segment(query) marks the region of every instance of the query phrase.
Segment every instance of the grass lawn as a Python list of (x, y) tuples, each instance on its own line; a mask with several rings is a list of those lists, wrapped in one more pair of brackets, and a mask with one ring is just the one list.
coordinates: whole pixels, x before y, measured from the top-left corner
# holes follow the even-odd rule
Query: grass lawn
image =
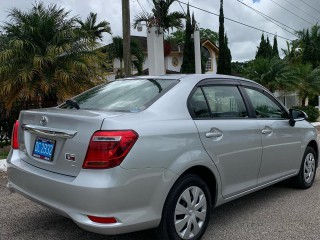
[(0, 159), (5, 159), (7, 156), (10, 150), (10, 146), (6, 146), (1, 148), (0, 149)]
[(6, 158), (8, 154), (9, 153), (0, 153), (0, 159), (6, 159)]

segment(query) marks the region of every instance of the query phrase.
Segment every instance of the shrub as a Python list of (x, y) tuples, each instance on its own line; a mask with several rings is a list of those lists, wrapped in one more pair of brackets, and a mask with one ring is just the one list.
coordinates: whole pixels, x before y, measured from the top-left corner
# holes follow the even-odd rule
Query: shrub
[(319, 116), (319, 110), (316, 108), (312, 106), (296, 106), (292, 107), (292, 108), (301, 110), (305, 112), (308, 116), (308, 119), (306, 119), (310, 122), (316, 122)]

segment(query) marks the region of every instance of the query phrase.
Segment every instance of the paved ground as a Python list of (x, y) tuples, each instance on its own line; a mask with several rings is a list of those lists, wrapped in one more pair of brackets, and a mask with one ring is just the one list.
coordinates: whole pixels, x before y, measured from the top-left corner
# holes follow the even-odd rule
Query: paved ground
[(0, 171), (6, 171), (7, 170), (6, 163), (6, 159), (0, 159)]
[[(240, 239), (251, 240), (255, 239), (260, 240), (265, 239), (269, 240), (282, 239), (300, 239), (298, 240), (320, 239), (320, 230), (319, 226), (320, 220), (320, 173), (312, 188), (304, 191), (293, 189), (288, 182), (278, 184), (234, 201), (217, 208), (212, 215), (211, 221), (207, 231), (203, 238), (206, 240), (235, 240)], [(150, 240), (154, 239), (153, 231), (147, 231), (117, 236), (105, 236), (91, 233), (84, 231), (79, 228), (71, 221), (37, 205), (17, 194), (10, 194), (5, 187), (7, 181), (6, 174), (2, 172), (0, 175), (0, 240), (7, 240), (45, 239), (56, 240), (66, 239), (71, 240), (127, 240), (131, 239), (138, 240)]]

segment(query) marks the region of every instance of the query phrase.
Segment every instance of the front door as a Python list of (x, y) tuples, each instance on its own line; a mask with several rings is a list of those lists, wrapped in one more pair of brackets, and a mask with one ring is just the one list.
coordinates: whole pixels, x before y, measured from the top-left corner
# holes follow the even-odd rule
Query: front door
[(288, 113), (272, 96), (258, 89), (244, 88), (250, 99), (257, 116), (257, 120), (261, 133), (263, 150), (262, 161), (258, 179), (258, 184), (261, 185), (274, 180), (287, 176), (296, 172), (301, 160), (301, 139), (300, 128), (290, 126)]
[(220, 174), (222, 193), (225, 198), (229, 197), (257, 186), (257, 178), (260, 166), (262, 151), (260, 130), (256, 120), (249, 118), (245, 104), (237, 86), (233, 85), (224, 86), (222, 85), (210, 85), (198, 87), (190, 99), (191, 110), (194, 114), (193, 118), (199, 132), (201, 140), (206, 150), (216, 165)]

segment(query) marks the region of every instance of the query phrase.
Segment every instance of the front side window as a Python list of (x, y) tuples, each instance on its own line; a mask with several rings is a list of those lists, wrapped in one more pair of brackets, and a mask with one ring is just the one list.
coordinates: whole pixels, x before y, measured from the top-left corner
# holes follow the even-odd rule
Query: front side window
[(280, 119), (287, 119), (288, 117), (288, 113), (283, 109), (279, 106), (270, 98), (261, 92), (258, 91), (253, 89), (247, 88), (245, 88), (246, 93), (247, 93), (255, 111), (257, 118), (261, 118)]
[(246, 109), (245, 104), (239, 91), (236, 86), (225, 86), (211, 85), (209, 86), (199, 87), (194, 93), (191, 99), (191, 105), (195, 116), (199, 118), (209, 117), (216, 118), (245, 118), (249, 116)]
[[(72, 99), (79, 105), (80, 110), (81, 109), (104, 110), (109, 111), (136, 112), (144, 110), (160, 97), (163, 94), (179, 82), (178, 80), (156, 79), (132, 79), (128, 80), (119, 80), (98, 86)], [(62, 104), (60, 108), (71, 108), (66, 104)]]

